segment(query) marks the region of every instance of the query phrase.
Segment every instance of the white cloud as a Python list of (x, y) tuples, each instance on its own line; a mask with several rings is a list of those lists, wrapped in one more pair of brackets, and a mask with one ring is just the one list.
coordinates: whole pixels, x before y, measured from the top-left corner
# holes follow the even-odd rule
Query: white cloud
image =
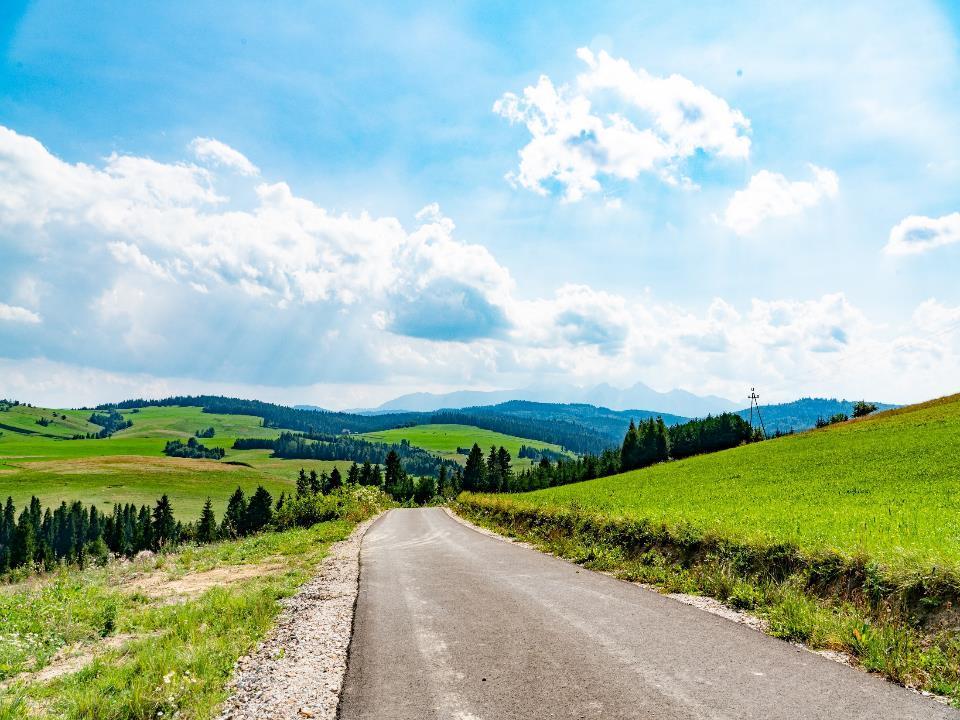
[(244, 176), (256, 176), (260, 174), (260, 170), (243, 154), (231, 147), (213, 138), (196, 137), (190, 144), (190, 148), (198, 160), (205, 161), (215, 165), (232, 169)]
[(657, 77), (640, 68), (634, 70), (627, 61), (581, 48), (576, 53), (589, 69), (578, 76), (574, 89), (565, 85), (556, 87), (550, 78), (543, 74), (536, 85), (525, 88), (521, 96), (507, 92), (493, 105), (493, 111), (514, 123), (523, 123), (533, 138), (520, 152), (520, 170), (507, 176), (512, 182), (545, 196), (556, 186), (561, 187), (565, 201), (578, 202), (586, 194), (600, 191), (602, 179), (608, 177), (634, 181), (641, 173), (652, 172), (670, 184), (690, 185), (680, 165), (700, 150), (722, 158), (743, 159), (750, 154), (749, 121), (723, 99), (682, 76)]
[(41, 323), (42, 319), (40, 315), (26, 308), (0, 303), (0, 322), (24, 323), (29, 324), (37, 324)]
[(909, 216), (896, 225), (890, 232), (888, 242), (884, 249), (886, 253), (893, 255), (921, 254), (935, 248), (960, 242), (960, 211), (937, 218), (922, 216)]
[(798, 214), (819, 204), (822, 200), (835, 198), (839, 190), (839, 178), (833, 170), (810, 165), (810, 169), (814, 177), (813, 181), (790, 181), (782, 174), (761, 170), (750, 179), (747, 187), (734, 193), (728, 205), (722, 222), (739, 235), (749, 234), (768, 218), (780, 218)]
[[(135, 386), (138, 378), (180, 378), (250, 389), (242, 394), (267, 396), (264, 385), (302, 386), (367, 383), (409, 389), (426, 382), (433, 386), (525, 386), (533, 373), (542, 382), (609, 382), (626, 386), (641, 379), (664, 389), (681, 386), (697, 391), (739, 396), (746, 382), (766, 386), (768, 394), (810, 392), (879, 396), (870, 387), (914, 393), (903, 368), (923, 368), (930, 388), (954, 375), (955, 357), (944, 337), (924, 335), (918, 321), (898, 335), (872, 323), (841, 293), (803, 301), (757, 300), (743, 308), (717, 298), (702, 310), (681, 309), (645, 294), (629, 296), (577, 284), (564, 285), (545, 297), (521, 297), (514, 277), (484, 246), (459, 241), (454, 223), (434, 204), (423, 208), (410, 228), (393, 217), (333, 214), (309, 199), (296, 196), (285, 183), (252, 180), (244, 202), (218, 194), (216, 173), (186, 163), (161, 164), (143, 158), (110, 156), (101, 167), (61, 162), (34, 140), (0, 128), (0, 246), (15, 248), (16, 263), (0, 267), (0, 277), (12, 293), (0, 308), (0, 323), (0, 356), (26, 351), (75, 368), (95, 368), (106, 392)], [(951, 308), (927, 303), (917, 311), (940, 328), (953, 317)], [(870, 363), (854, 361), (867, 353)]]

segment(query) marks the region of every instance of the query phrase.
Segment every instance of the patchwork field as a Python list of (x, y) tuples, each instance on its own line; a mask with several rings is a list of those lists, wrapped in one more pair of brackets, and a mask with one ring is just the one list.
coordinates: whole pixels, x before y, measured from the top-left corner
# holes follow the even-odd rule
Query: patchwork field
[(471, 426), (451, 424), (426, 424), (365, 434), (360, 436), (373, 441), (389, 443), (398, 443), (404, 439), (415, 445), (437, 454), (445, 458), (463, 462), (467, 457), (457, 453), (457, 448), (470, 448), (475, 443), (479, 444), (486, 454), (492, 445), (505, 447), (511, 453), (514, 468), (530, 465), (532, 461), (518, 458), (521, 445), (563, 452), (559, 445), (504, 434)]
[[(78, 499), (110, 508), (114, 502), (151, 504), (164, 492), (170, 496), (175, 512), (182, 519), (195, 519), (208, 495), (212, 500), (219, 516), (231, 492), (239, 485), (250, 492), (260, 483), (276, 496), (283, 491), (291, 492), (300, 467), (328, 472), (338, 465), (343, 473), (351, 463), (344, 461), (305, 461), (270, 458), (270, 450), (230, 450), (236, 437), (277, 437), (279, 430), (262, 427), (260, 417), (204, 413), (198, 407), (151, 407), (121, 413), (135, 424), (106, 439), (69, 440), (73, 435), (99, 432), (100, 427), (86, 422), (91, 411), (38, 409), (18, 406), (0, 413), (0, 500), (11, 495), (19, 508), (35, 494), (45, 506)], [(168, 440), (187, 437), (213, 426), (215, 437), (201, 440), (207, 447), (222, 447), (227, 451), (223, 462), (166, 457), (161, 451)], [(46, 427), (36, 424), (41, 417), (52, 421)]]

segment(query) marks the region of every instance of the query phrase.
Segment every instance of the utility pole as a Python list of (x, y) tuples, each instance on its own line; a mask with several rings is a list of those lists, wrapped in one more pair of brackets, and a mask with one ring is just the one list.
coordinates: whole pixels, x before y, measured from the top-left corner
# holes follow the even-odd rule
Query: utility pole
[(759, 402), (759, 395), (756, 394), (755, 390), (752, 386), (750, 395), (748, 397), (750, 400), (750, 424), (753, 429), (753, 416), (754, 408), (756, 408), (757, 416), (762, 430), (765, 437), (766, 433), (760, 410)]

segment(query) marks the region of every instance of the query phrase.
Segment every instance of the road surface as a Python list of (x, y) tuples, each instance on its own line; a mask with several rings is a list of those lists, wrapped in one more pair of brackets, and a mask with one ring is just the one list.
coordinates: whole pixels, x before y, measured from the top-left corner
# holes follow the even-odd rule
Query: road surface
[(393, 510), (371, 527), (363, 541), (359, 592), (353, 636), (339, 717), (345, 720), (374, 718), (394, 720), (630, 719), (823, 718), (831, 720), (941, 718), (960, 719), (959, 713), (925, 697), (667, 597), (472, 530), (437, 508)]

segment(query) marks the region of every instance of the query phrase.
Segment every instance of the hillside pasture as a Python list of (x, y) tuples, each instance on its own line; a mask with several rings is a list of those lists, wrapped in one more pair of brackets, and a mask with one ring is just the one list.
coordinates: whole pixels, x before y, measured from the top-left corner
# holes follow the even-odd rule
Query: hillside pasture
[(690, 525), (710, 534), (763, 542), (778, 541), (794, 543), (806, 551), (835, 550), (847, 555), (862, 554), (893, 564), (930, 563), (960, 564), (960, 399), (958, 395), (808, 432), (663, 464), (615, 476), (518, 495), (510, 501), (532, 506), (571, 506), (609, 516), (648, 520), (673, 526)]
[[(306, 461), (271, 458), (269, 450), (230, 450), (236, 437), (276, 437), (280, 430), (262, 427), (260, 417), (204, 413), (199, 407), (155, 407), (121, 411), (124, 417), (133, 421), (133, 426), (104, 439), (69, 440), (72, 435), (99, 431), (99, 426), (86, 423), (90, 410), (56, 410), (18, 406), (0, 413), (0, 501), (11, 495), (19, 509), (35, 494), (45, 506), (78, 500), (106, 509), (116, 503), (152, 504), (163, 492), (169, 495), (179, 520), (194, 520), (208, 495), (213, 501), (215, 511), (219, 517), (231, 492), (239, 485), (249, 493), (260, 483), (276, 497), (281, 491), (292, 492), (299, 468), (329, 472), (337, 465), (344, 474), (351, 463), (343, 461)], [(227, 451), (223, 462), (166, 457), (162, 451), (167, 440), (185, 438), (213, 426), (215, 437), (201, 440), (207, 447), (222, 447)], [(35, 424), (40, 416), (54, 420), (46, 427)]]

